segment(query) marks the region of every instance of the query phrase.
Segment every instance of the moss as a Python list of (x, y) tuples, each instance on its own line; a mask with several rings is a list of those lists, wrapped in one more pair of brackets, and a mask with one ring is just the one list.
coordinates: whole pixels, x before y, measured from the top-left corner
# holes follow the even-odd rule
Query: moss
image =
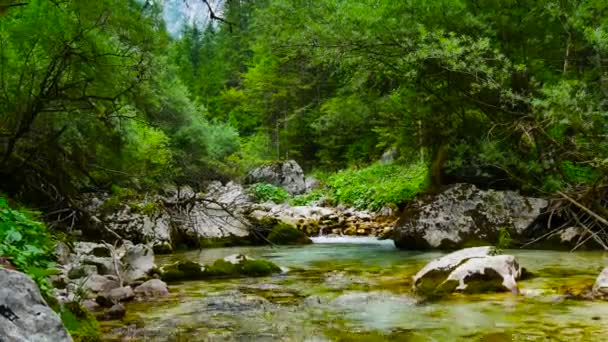
[(130, 206), (131, 211), (145, 215), (151, 216), (160, 211), (160, 206), (158, 203), (150, 201), (151, 202), (136, 203), (132, 203)]
[(164, 243), (157, 244), (153, 246), (153, 250), (156, 255), (170, 254), (173, 253), (173, 248), (170, 243), (166, 242), (162, 242)]
[(281, 269), (275, 264), (269, 261), (265, 260), (255, 259), (257, 260), (245, 260), (239, 264), (241, 269), (242, 274), (249, 276), (266, 276), (275, 273), (281, 272)]
[(246, 237), (230, 236), (219, 238), (203, 238), (199, 239), (199, 248), (220, 248), (225, 247), (244, 246), (251, 245), (251, 241)]
[(268, 240), (274, 244), (281, 245), (294, 245), (311, 244), (312, 240), (305, 235), (302, 231), (300, 231), (293, 226), (288, 224), (283, 223), (279, 223), (274, 226), (272, 230), (268, 236)]
[(71, 302), (65, 304), (60, 313), (61, 318), (65, 327), (69, 332), (74, 340), (74, 341), (90, 342), (101, 341), (101, 330), (99, 324), (93, 315), (90, 313), (79, 304), (75, 302)]
[(161, 280), (169, 282), (187, 280), (194, 280), (203, 279), (205, 276), (202, 265), (198, 263), (190, 261), (181, 261), (165, 266), (161, 270)]
[(223, 277), (221, 278), (247, 276), (254, 277), (265, 276), (282, 271), (277, 265), (269, 261), (257, 259), (255, 260), (244, 260), (237, 264), (233, 264), (222, 259), (220, 259), (215, 261), (212, 265), (207, 267), (204, 272), (204, 276), (212, 278), (217, 277)]
[(206, 277), (222, 277), (239, 276), (239, 264), (233, 264), (229, 262), (222, 259), (218, 259), (210, 266), (206, 267), (204, 273)]

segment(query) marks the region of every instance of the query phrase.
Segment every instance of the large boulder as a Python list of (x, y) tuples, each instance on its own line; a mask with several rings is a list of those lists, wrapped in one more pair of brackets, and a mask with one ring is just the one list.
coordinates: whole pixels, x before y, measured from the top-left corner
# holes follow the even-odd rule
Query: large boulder
[(4, 342), (20, 342), (24, 341), (39, 342), (56, 342), (73, 341), (64, 327), (59, 316), (45, 303), (36, 284), (27, 276), (19, 272), (0, 268), (0, 340)]
[(89, 198), (81, 205), (89, 211), (91, 225), (86, 232), (92, 238), (110, 241), (116, 240), (116, 235), (133, 242), (151, 245), (156, 253), (170, 253), (174, 246), (182, 244), (193, 247), (197, 246), (200, 241), (206, 239), (227, 239), (237, 241), (249, 237), (248, 223), (243, 213), (253, 204), (243, 187), (233, 181), (224, 185), (219, 182), (210, 182), (204, 192), (197, 192), (189, 187), (168, 187), (162, 196), (152, 196), (141, 202), (137, 199), (132, 199), (111, 208), (97, 203), (110, 200), (107, 196)]
[(397, 247), (405, 249), (457, 249), (473, 244), (497, 244), (501, 229), (507, 229), (514, 241), (524, 241), (532, 237), (529, 229), (536, 219), (541, 215), (549, 203), (544, 199), (525, 197), (513, 191), (482, 190), (470, 184), (455, 184), (438, 194), (419, 199), (409, 206), (395, 225), (392, 235)]
[(301, 194), (306, 191), (306, 184), (303, 170), (297, 162), (292, 160), (281, 162), (277, 162), (267, 165), (262, 166), (250, 171), (246, 179), (247, 183), (268, 183), (282, 187), (292, 195)]
[(464, 249), (446, 255), (430, 262), (414, 276), (414, 290), (418, 293), (425, 295), (436, 295), (454, 292), (463, 292), (474, 293), (492, 291), (505, 291), (518, 292), (516, 280), (522, 276), (522, 269), (512, 255), (491, 255), (493, 247), (485, 246)]

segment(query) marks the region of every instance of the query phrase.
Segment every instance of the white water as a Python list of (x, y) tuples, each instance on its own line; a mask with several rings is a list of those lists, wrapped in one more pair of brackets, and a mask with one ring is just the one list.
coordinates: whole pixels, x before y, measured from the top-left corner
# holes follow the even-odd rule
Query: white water
[(310, 237), (314, 244), (356, 244), (379, 245), (394, 245), (393, 240), (381, 240), (376, 237), (368, 236), (319, 236), (315, 237)]

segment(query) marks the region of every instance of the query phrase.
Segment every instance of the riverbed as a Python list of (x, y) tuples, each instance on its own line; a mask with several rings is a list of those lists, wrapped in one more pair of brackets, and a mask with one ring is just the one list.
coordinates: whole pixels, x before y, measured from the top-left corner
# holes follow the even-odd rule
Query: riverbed
[(316, 238), (313, 245), (286, 247), (239, 247), (208, 249), (156, 257), (159, 266), (182, 258), (206, 263), (237, 253), (270, 260), (283, 268), (285, 272), (271, 277), (205, 281), (191, 281), (170, 285), (171, 296), (146, 303), (128, 303), (126, 319), (103, 323), (106, 341), (409, 341), (602, 341), (608, 339), (608, 303), (567, 299), (567, 294), (576, 292), (592, 284), (603, 267), (608, 264), (608, 254), (600, 252), (570, 252), (523, 250), (509, 250), (504, 252), (516, 256), (522, 266), (528, 269), (535, 277), (519, 282), (521, 294), (501, 293), (478, 295), (454, 295), (440, 300), (426, 301), (411, 294), (411, 278), (425, 263), (443, 254), (439, 252), (418, 252), (397, 250), (391, 241), (380, 241), (373, 238)]

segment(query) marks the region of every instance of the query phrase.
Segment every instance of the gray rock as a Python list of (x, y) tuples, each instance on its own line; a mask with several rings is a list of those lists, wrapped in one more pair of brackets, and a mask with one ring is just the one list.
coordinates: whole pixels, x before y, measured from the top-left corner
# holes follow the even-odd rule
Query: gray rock
[(154, 253), (151, 248), (143, 244), (139, 244), (134, 246), (126, 243), (125, 248), (125, 253), (121, 260), (124, 270), (123, 275), (123, 279), (127, 284), (137, 280), (142, 279), (147, 277), (148, 273), (156, 267), (155, 264)]
[(292, 195), (305, 193), (306, 187), (303, 170), (294, 159), (282, 162), (277, 162), (267, 165), (259, 167), (249, 172), (246, 181), (249, 183), (267, 183), (282, 187)]
[(84, 285), (85, 288), (92, 292), (98, 293), (99, 292), (108, 292), (111, 290), (120, 286), (119, 281), (115, 277), (107, 275), (99, 275), (95, 274), (88, 277), (85, 282)]
[[(94, 266), (96, 269), (96, 273), (103, 275), (117, 275), (117, 270), (111, 257), (98, 257), (91, 255), (85, 255), (80, 257), (80, 264)], [(120, 266), (118, 266), (118, 272), (120, 272)]]
[(608, 299), (608, 267), (605, 267), (599, 275), (596, 280), (592, 289), (592, 292), (593, 298), (600, 299)]
[(21, 342), (25, 341), (36, 342), (56, 342), (73, 341), (64, 327), (59, 316), (45, 303), (36, 284), (27, 276), (19, 272), (0, 268), (0, 309), (7, 314), (0, 318), (0, 339), (4, 342)]
[(97, 274), (98, 272), (97, 266), (93, 265), (72, 265), (67, 274), (68, 278), (71, 279), (77, 279), (85, 277), (93, 274)]
[(132, 300), (135, 296), (133, 289), (129, 286), (125, 286), (116, 288), (104, 293), (100, 293), (95, 300), (98, 305), (105, 307), (110, 307), (119, 302)]
[(384, 291), (372, 292), (366, 292), (355, 291), (351, 292), (347, 292), (330, 301), (331, 306), (335, 308), (342, 308), (349, 309), (355, 307), (355, 308), (372, 304), (381, 304), (385, 303), (407, 305), (412, 305), (416, 304), (416, 300), (409, 296), (405, 295), (399, 295)]
[(152, 297), (157, 297), (169, 295), (169, 290), (168, 292), (167, 284), (159, 279), (151, 279), (136, 287), (134, 291), (137, 297), (147, 298)]
[(120, 319), (124, 317), (126, 313), (126, 308), (121, 304), (119, 303), (114, 305), (104, 313), (102, 317), (99, 317), (103, 320), (115, 320)]
[(131, 286), (124, 286), (122, 287), (116, 288), (109, 291), (108, 296), (111, 301), (116, 302), (127, 301), (132, 299), (136, 296)]
[(416, 292), (425, 295), (443, 294), (457, 291), (470, 292), (505, 291), (518, 292), (516, 280), (521, 277), (522, 269), (512, 255), (490, 255), (492, 247), (473, 247), (453, 252), (430, 262), (417, 273), (413, 279), (414, 283), (413, 287)]
[(305, 184), (306, 192), (311, 192), (309, 191), (315, 190), (321, 188), (321, 182), (317, 179), (314, 177), (310, 176), (305, 178)]
[(497, 243), (499, 235), (501, 229), (506, 228), (513, 239), (526, 240), (532, 236), (529, 228), (547, 206), (548, 202), (543, 199), (526, 197), (512, 191), (481, 190), (470, 184), (455, 184), (439, 194), (425, 197), (416, 201), (405, 210), (400, 220), (396, 223), (392, 235), (397, 247), (407, 249), (455, 249), (464, 247), (468, 242), (477, 241), (483, 241), (489, 244)]
[(56, 243), (55, 250), (55, 254), (57, 257), (58, 264), (59, 263), (63, 265), (68, 264), (71, 260), (71, 251), (69, 247), (66, 243), (60, 241)]

